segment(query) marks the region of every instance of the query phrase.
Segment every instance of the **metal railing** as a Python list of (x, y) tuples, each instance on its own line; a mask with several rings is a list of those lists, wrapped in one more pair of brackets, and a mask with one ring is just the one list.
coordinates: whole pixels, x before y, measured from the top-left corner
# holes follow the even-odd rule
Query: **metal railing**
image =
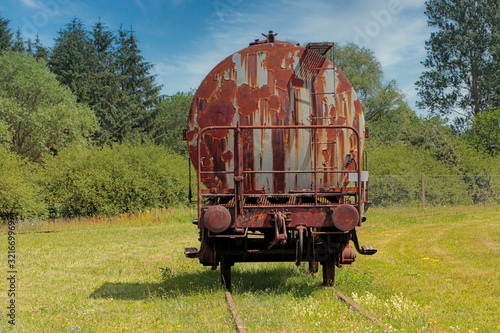
[[(239, 188), (243, 182), (245, 176), (251, 174), (279, 174), (302, 173), (312, 174), (312, 180), (313, 188), (308, 192), (303, 194), (314, 196), (314, 201), (312, 205), (325, 205), (325, 202), (321, 202), (320, 198), (329, 195), (335, 195), (335, 192), (320, 192), (317, 185), (319, 173), (340, 174), (357, 173), (357, 179), (361, 179), (361, 170), (359, 162), (362, 159), (358, 148), (356, 155), (357, 162), (355, 170), (337, 170), (321, 168), (317, 166), (316, 130), (321, 129), (346, 129), (352, 131), (356, 138), (357, 147), (360, 147), (360, 135), (357, 129), (351, 126), (341, 125), (284, 125), (262, 126), (238, 126), (212, 126), (201, 129), (197, 138), (197, 147), (200, 147), (203, 136), (206, 132), (221, 130), (231, 130), (235, 132), (234, 157), (234, 170), (215, 170), (211, 171), (203, 170), (201, 151), (199, 148), (197, 153), (198, 165), (197, 181), (198, 193), (198, 212), (201, 213), (202, 203), (204, 197), (234, 197), (235, 214), (243, 209), (244, 198), (259, 196), (258, 194), (244, 194)], [(301, 130), (299, 129), (313, 130), (311, 149), (314, 151), (311, 157), (313, 160), (313, 168), (302, 170), (243, 170), (242, 149), (239, 144), (241, 131), (248, 130)], [(202, 175), (209, 174), (229, 174), (234, 175), (234, 189), (229, 189), (229, 193), (223, 193), (219, 192), (206, 194), (202, 193)], [(346, 195), (352, 195), (356, 198), (354, 204), (359, 210), (359, 205), (363, 202), (362, 189), (363, 182), (359, 181), (354, 183), (354, 187), (341, 188)], [(265, 193), (261, 197), (275, 197), (285, 195), (289, 197), (294, 197), (293, 193), (288, 194), (276, 193)], [(352, 192), (345, 189), (352, 188)]]

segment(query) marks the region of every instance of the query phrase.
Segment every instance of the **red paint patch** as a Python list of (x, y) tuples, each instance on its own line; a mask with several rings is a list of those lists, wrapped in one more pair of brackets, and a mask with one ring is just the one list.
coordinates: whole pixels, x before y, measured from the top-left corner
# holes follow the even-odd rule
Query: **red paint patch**
[(233, 157), (233, 153), (229, 150), (228, 150), (222, 154), (222, 160), (223, 162), (227, 162), (231, 161)]

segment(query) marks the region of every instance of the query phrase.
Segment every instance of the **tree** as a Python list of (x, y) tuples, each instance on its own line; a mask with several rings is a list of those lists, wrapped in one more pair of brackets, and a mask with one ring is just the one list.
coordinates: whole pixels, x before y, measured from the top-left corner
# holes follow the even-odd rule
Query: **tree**
[(500, 109), (488, 110), (476, 115), (468, 120), (469, 129), (463, 134), (463, 139), (474, 147), (479, 150), (484, 151), (493, 156), (500, 154)]
[(54, 152), (71, 143), (85, 143), (89, 135), (96, 130), (96, 119), (91, 109), (76, 102), (68, 88), (60, 85), (54, 74), (49, 71), (45, 64), (38, 62), (32, 57), (12, 52), (5, 52), (0, 58), (0, 127), (4, 129), (4, 135), (0, 137), (1, 143), (12, 151), (33, 161), (40, 161), (44, 155), (50, 152)]
[(100, 130), (96, 135), (96, 139), (101, 143), (108, 143), (114, 141), (120, 141), (116, 134), (117, 126), (117, 114), (124, 108), (130, 107), (124, 103), (120, 103), (123, 99), (124, 93), (120, 90), (119, 83), (119, 77), (117, 74), (117, 65), (114, 56), (114, 44), (115, 38), (100, 19), (93, 27), (92, 34), (92, 41), (96, 54), (96, 60), (93, 66), (92, 71), (89, 75), (91, 79), (90, 88), (90, 99), (89, 104), (95, 112), (99, 120)]
[(26, 47), (25, 49), (24, 42), (20, 29), (18, 29), (16, 33), (16, 36), (14, 42), (12, 46), (13, 51), (17, 52), (18, 53), (23, 53), (23, 55), (26, 51)]
[(500, 103), (500, 31), (500, 3), (496, 0), (427, 0), (426, 5), (426, 14), (428, 18), (428, 25), (435, 28), (426, 44), (427, 57), (423, 64), (427, 69), (416, 83), (420, 100), (417, 104), (420, 108), (428, 108), (432, 114), (449, 115), (454, 112), (465, 118), (471, 117), (491, 108), (498, 108)]
[(437, 116), (429, 116), (412, 123), (412, 125), (405, 130), (401, 141), (409, 143), (414, 146), (420, 147), (431, 152), (436, 158), (440, 162), (445, 165), (456, 168), (460, 165), (460, 157), (457, 151), (459, 143), (458, 138), (452, 134), (452, 131), (450, 127), (446, 125), (446, 121)]
[(376, 58), (373, 51), (367, 48), (359, 46), (353, 43), (347, 43), (345, 46), (339, 45), (335, 47), (334, 54), (335, 64), (339, 67), (349, 80), (355, 89), (361, 101), (364, 102), (372, 96), (378, 88), (382, 86), (383, 73), (381, 64)]
[(126, 31), (120, 27), (115, 56), (120, 93), (120, 106), (114, 115), (115, 131), (115, 136), (119, 142), (127, 138), (129, 139), (142, 135), (147, 122), (152, 116), (151, 112), (160, 99), (160, 94), (161, 86), (156, 85), (155, 80), (156, 76), (149, 74), (153, 66), (141, 56), (133, 30)]
[(4, 50), (9, 50), (11, 49), (12, 37), (13, 35), (8, 27), (8, 22), (9, 24), (10, 20), (4, 19), (0, 16), (0, 52)]
[[(42, 45), (38, 33), (35, 38), (35, 41), (31, 46), (33, 50), (32, 52), (34, 57), (38, 60), (42, 60), (46, 63), (48, 61), (49, 53), (48, 49)], [(31, 40), (29, 40), (28, 43), (31, 43)], [(29, 46), (28, 49), (28, 53), (30, 53), (29, 50)]]
[(141, 111), (145, 113), (149, 112), (159, 100), (159, 93), (162, 87), (155, 84), (156, 75), (151, 75), (150, 72), (153, 66), (140, 55), (141, 51), (138, 47), (136, 38), (133, 30), (126, 31), (121, 28), (119, 31), (118, 44), (118, 48), (116, 53), (116, 57), (121, 84), (121, 89), (131, 94)]
[(56, 74), (59, 81), (69, 87), (72, 92), (76, 95), (78, 102), (88, 103), (91, 101), (89, 84), (91, 81), (89, 77), (95, 60), (95, 52), (88, 32), (80, 20), (75, 17), (70, 23), (66, 25), (66, 29), (59, 32), (59, 37), (56, 39), (54, 47), (48, 63), (52, 71)]
[(185, 129), (188, 115), (193, 98), (193, 91), (187, 93), (179, 92), (172, 96), (169, 96), (163, 99), (157, 106), (154, 111), (147, 128), (148, 132), (155, 143), (165, 145), (171, 148), (176, 152), (180, 154), (187, 154), (187, 144), (182, 138), (182, 131)]
[(409, 107), (407, 102), (403, 93), (399, 91), (397, 84), (394, 80), (387, 82), (383, 82), (383, 71), (380, 63), (376, 58), (372, 50), (357, 45), (353, 43), (335, 46), (335, 63), (342, 71), (350, 81), (359, 96), (365, 115), (367, 122), (370, 127), (371, 141), (382, 143), (394, 144), (402, 139), (406, 129), (410, 127), (416, 118), (414, 111)]

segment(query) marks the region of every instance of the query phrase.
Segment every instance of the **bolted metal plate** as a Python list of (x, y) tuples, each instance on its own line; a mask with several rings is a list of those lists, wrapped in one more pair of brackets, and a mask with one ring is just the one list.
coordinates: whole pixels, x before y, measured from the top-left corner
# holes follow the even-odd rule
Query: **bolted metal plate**
[(203, 218), (204, 226), (209, 230), (214, 233), (220, 233), (225, 231), (230, 226), (231, 222), (231, 215), (227, 208), (219, 205), (214, 206), (210, 206), (205, 212)]
[(344, 204), (335, 208), (332, 214), (332, 218), (334, 226), (338, 229), (342, 231), (348, 231), (354, 229), (358, 223), (360, 218), (357, 209), (350, 205)]

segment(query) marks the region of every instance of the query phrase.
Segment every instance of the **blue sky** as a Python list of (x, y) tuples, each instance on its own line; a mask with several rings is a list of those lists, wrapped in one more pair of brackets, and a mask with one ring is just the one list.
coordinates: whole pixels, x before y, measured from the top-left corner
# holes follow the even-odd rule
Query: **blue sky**
[(0, 5), (0, 15), (11, 21), (9, 26), (14, 32), (20, 27), (25, 39), (39, 34), (42, 44), (51, 47), (57, 34), (75, 15), (89, 28), (100, 19), (115, 33), (121, 25), (125, 28), (133, 27), (144, 57), (153, 64), (158, 83), (163, 84), (163, 93), (168, 95), (198, 87), (201, 81), (216, 64), (232, 53), (246, 47), (248, 43), (270, 30), (278, 33), (277, 39), (298, 41), (302, 44), (312, 41), (330, 41), (342, 44), (353, 42), (372, 49), (383, 67), (386, 80), (395, 79), (414, 110), (417, 97), (414, 84), (424, 68), (420, 63), (426, 58), (424, 43), (431, 31), (426, 22), (424, 0), (342, 0), (279, 1), (265, 0), (246, 1), (242, 0), (121, 0), (1, 0)]

